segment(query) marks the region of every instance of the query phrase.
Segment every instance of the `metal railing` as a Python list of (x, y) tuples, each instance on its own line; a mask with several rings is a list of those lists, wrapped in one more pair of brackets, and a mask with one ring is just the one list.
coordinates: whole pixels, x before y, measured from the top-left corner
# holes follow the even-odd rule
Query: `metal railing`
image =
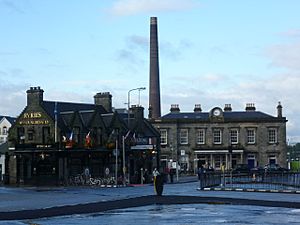
[(200, 182), (200, 189), (203, 189), (209, 187), (237, 188), (246, 189), (256, 189), (261, 190), (259, 189), (272, 190), (292, 190), (296, 191), (300, 190), (300, 173), (290, 172), (276, 172), (254, 173), (243, 173), (235, 174), (231, 172), (211, 172), (202, 174), (199, 178)]

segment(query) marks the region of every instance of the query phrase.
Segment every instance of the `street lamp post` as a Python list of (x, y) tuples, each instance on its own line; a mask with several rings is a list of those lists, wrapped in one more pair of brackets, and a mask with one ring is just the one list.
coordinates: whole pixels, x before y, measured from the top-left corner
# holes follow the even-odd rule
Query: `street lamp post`
[[(147, 88), (145, 87), (141, 87), (137, 88), (134, 88), (129, 90), (128, 93), (127, 105), (128, 109), (127, 115), (128, 119), (127, 123), (128, 127), (128, 130), (130, 130), (130, 93), (135, 90), (138, 90), (139, 92), (139, 99), (138, 103), (140, 106), (140, 92), (141, 90), (145, 90)], [(123, 141), (122, 139), (123, 143), (123, 178), (124, 176), (123, 182), (124, 187), (125, 185), (125, 180), (126, 168), (125, 163), (126, 165), (125, 160), (125, 139), (123, 135)], [(128, 179), (130, 179), (130, 175), (128, 175)], [(129, 169), (128, 172), (129, 174)]]
[[(140, 92), (141, 90), (145, 90), (147, 88), (145, 87), (140, 87), (138, 88), (130, 89), (128, 92), (128, 100), (127, 98), (128, 102), (127, 100), (128, 112), (128, 129), (130, 129), (130, 93), (135, 90), (138, 90), (139, 92), (139, 99), (140, 97)], [(140, 98), (138, 103), (139, 105), (140, 103)]]

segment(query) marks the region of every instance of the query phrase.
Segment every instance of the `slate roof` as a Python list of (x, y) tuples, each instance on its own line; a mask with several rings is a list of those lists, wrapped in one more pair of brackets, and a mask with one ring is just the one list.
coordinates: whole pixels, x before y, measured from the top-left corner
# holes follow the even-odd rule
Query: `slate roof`
[(1, 116), (0, 114), (0, 121), (4, 118), (6, 118), (12, 125), (16, 122), (16, 118), (15, 117), (5, 116)]
[[(251, 121), (286, 121), (285, 117), (280, 118), (272, 116), (262, 112), (258, 111), (232, 111), (230, 112), (223, 112), (224, 120), (225, 122), (244, 121), (244, 122)], [(196, 112), (179, 112), (177, 113), (169, 113), (163, 116), (162, 115), (162, 119), (184, 119), (189, 120), (209, 121), (209, 113), (207, 112), (200, 112), (194, 113)]]
[[(138, 121), (134, 119), (132, 114), (130, 114), (130, 129), (135, 133), (144, 137), (148, 137), (159, 136), (160, 134), (151, 124), (147, 119), (139, 120)], [(128, 114), (126, 113), (119, 113), (120, 116), (127, 125), (128, 122)]]
[(101, 113), (107, 113), (103, 106), (99, 105), (83, 103), (79, 103), (61, 102), (47, 101), (43, 101), (42, 107), (43, 107), (50, 117), (51, 116), (54, 120), (55, 114), (54, 115), (55, 107), (55, 103), (57, 103), (57, 110), (58, 114), (61, 112), (70, 112), (88, 110), (95, 110), (97, 106)]

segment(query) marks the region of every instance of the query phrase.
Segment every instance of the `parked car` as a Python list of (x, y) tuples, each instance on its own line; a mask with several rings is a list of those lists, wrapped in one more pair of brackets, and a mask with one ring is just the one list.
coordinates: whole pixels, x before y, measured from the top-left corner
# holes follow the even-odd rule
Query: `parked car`
[(244, 173), (248, 173), (250, 172), (250, 168), (249, 168), (248, 164), (237, 164), (233, 170), (232, 169), (232, 173), (239, 174)]
[(289, 170), (280, 166), (277, 164), (267, 164), (264, 169), (268, 172), (288, 172)]
[(258, 167), (254, 167), (250, 169), (251, 174), (255, 174), (260, 175), (265, 173), (265, 168), (260, 166), (256, 166)]

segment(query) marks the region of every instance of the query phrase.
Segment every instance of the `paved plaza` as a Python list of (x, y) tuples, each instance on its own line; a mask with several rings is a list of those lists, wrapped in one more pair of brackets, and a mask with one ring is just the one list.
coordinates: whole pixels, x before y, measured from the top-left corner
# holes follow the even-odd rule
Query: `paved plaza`
[[(171, 184), (165, 184), (164, 189), (163, 196), (158, 198), (155, 194), (153, 185), (149, 184), (130, 187), (107, 188), (91, 187), (25, 187), (21, 188), (13, 187), (0, 187), (0, 214), (1, 224), (7, 224), (9, 219), (11, 224), (18, 224), (13, 222), (18, 222), (32, 219), (45, 221), (46, 217), (56, 218), (51, 216), (68, 216), (62, 218), (68, 218), (72, 220), (79, 215), (84, 217), (94, 213), (101, 213), (106, 215), (114, 210), (126, 210), (132, 210), (137, 207), (144, 211), (148, 208), (150, 211), (157, 206), (163, 206), (162, 211), (169, 209), (163, 207), (175, 207), (184, 203), (187, 208), (207, 208), (207, 205), (223, 205), (222, 210), (234, 211), (237, 206), (247, 208), (249, 212), (254, 208), (261, 207), (265, 213), (265, 206), (276, 211), (281, 207), (288, 212), (292, 212), (294, 217), (300, 221), (300, 194), (278, 193), (246, 192), (232, 191), (199, 191), (199, 182), (193, 177), (188, 179), (181, 178), (180, 182)], [(53, 224), (59, 224), (58, 222)]]

